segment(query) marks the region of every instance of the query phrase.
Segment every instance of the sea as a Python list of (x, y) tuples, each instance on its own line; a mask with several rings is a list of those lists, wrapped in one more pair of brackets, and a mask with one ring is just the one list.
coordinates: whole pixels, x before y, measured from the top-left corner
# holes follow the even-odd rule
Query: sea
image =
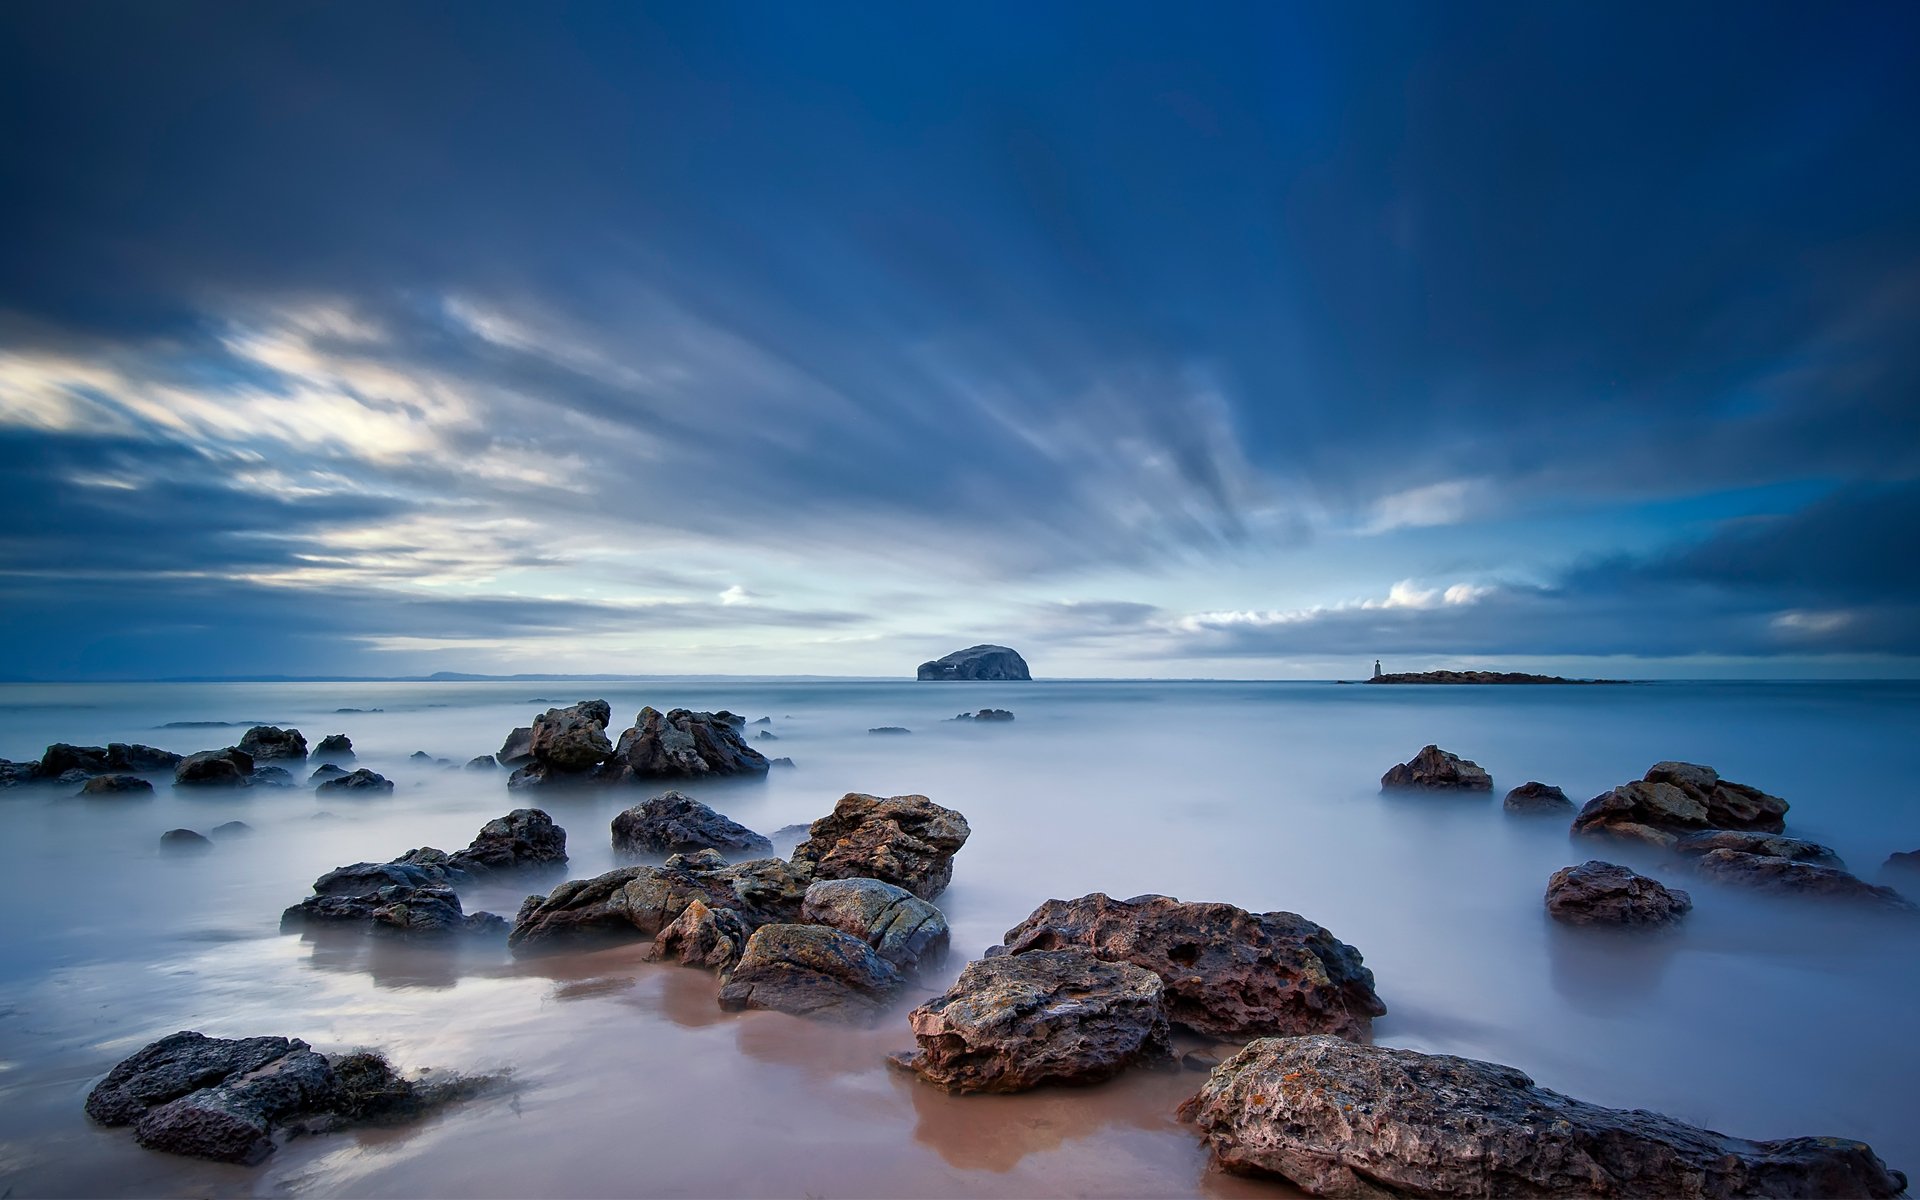
[[(185, 753), (232, 744), (253, 723), (351, 737), (358, 759), (397, 785), (369, 800), (293, 788), (177, 792), (163, 774), (150, 798), (83, 799), (49, 783), (0, 791), (0, 1196), (1288, 1196), (1285, 1184), (1220, 1175), (1175, 1109), (1204, 1076), (1136, 1070), (1108, 1084), (1007, 1096), (947, 1096), (886, 1063), (912, 1042), (905, 1015), (1048, 898), (1152, 893), (1304, 914), (1362, 952), (1389, 1012), (1374, 1025), (1378, 1043), (1508, 1063), (1547, 1087), (1605, 1106), (1645, 1108), (1746, 1138), (1829, 1135), (1867, 1140), (1893, 1168), (1920, 1171), (1920, 922), (1830, 903), (1763, 895), (1693, 879), (1643, 850), (1570, 839), (1567, 819), (1508, 816), (1499, 797), (1527, 780), (1559, 785), (1577, 803), (1677, 758), (1789, 799), (1788, 833), (1832, 846), (1861, 876), (1881, 883), (1888, 854), (1920, 848), (1920, 683), (1662, 682), (1616, 686), (1376, 686), (1313, 682), (1045, 681), (1018, 683), (662, 679), (588, 684), (578, 681), (0, 685), (0, 758), (36, 759), (48, 743), (142, 742)], [(611, 869), (611, 817), (664, 787), (510, 792), (507, 772), (465, 769), (540, 711), (591, 697), (612, 703), (615, 735), (644, 704), (770, 717), (760, 751), (795, 761), (760, 781), (683, 785), (681, 789), (768, 835), (824, 816), (844, 793), (922, 794), (967, 816), (973, 831), (938, 902), (953, 928), (953, 953), (872, 1030), (717, 1008), (710, 974), (644, 961), (644, 944), (516, 961), (499, 943), (443, 949), (384, 938), (280, 931), (280, 916), (327, 869), (430, 845), (453, 851), (510, 808), (540, 806), (567, 830), (571, 878)], [(415, 1124), (294, 1138), (253, 1168), (150, 1153), (82, 1115), (85, 1094), (115, 1063), (152, 1039), (187, 1028), (215, 1036), (296, 1035), (324, 1051), (378, 1047), (408, 1071), (504, 1072), (503, 1085)], [(1541, 904), (1552, 871), (1594, 857), (1625, 863), (1692, 892), (1695, 910), (1671, 935), (1629, 936), (1556, 926)], [(1490, 797), (1381, 795), (1380, 774), (1431, 742), (1478, 762), (1495, 777)], [(249, 825), (199, 854), (162, 853), (162, 831)], [(529, 885), (466, 888), (465, 907), (513, 915)], [(983, 706), (1012, 710), (1007, 724), (951, 721)]]

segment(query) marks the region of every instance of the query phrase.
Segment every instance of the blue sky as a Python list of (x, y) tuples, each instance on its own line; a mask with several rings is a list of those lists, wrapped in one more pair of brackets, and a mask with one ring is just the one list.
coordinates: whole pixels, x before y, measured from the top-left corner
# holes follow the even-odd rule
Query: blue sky
[(1480, 665), (1649, 676), (1912, 675), (1920, 648), (1920, 156), (1920, 10), (1909, 4), (1711, 5), (968, 5), (18, 4), (0, 10), (0, 199), (9, 246), (0, 259), (0, 602), (7, 677), (62, 678), (505, 671), (891, 674), (980, 639), (1019, 646), (1042, 675), (1352, 677), (1378, 656), (1401, 668)]

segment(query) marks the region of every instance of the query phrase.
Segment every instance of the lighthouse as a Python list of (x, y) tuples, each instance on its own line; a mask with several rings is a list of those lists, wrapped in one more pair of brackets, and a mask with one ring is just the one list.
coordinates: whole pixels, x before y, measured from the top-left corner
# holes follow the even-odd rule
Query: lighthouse
[(1380, 660), (1376, 659), (1373, 668), (1372, 677), (1376, 679), (1382, 677), (1382, 668)]

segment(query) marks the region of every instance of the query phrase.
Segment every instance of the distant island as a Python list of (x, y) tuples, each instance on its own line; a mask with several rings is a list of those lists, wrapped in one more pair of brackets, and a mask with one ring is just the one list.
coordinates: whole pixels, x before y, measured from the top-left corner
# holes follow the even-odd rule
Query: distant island
[(916, 677), (920, 681), (1027, 681), (1031, 679), (1027, 663), (1016, 651), (1004, 646), (982, 644), (951, 653), (939, 659), (923, 663), (918, 667)]
[(1511, 672), (1435, 670), (1425, 672), (1403, 673), (1377, 673), (1363, 682), (1374, 684), (1470, 684), (1493, 685), (1610, 685), (1624, 684), (1631, 681), (1603, 679), (1575, 679), (1557, 676)]

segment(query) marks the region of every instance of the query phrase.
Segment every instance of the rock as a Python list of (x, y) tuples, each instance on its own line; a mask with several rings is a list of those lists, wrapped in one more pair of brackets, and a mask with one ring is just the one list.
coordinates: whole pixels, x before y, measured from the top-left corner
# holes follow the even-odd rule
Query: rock
[(901, 974), (860, 939), (836, 929), (817, 925), (769, 924), (755, 930), (719, 995), (720, 1006), (725, 1010), (764, 1009), (850, 1023), (869, 1023), (879, 1016), (904, 983)]
[(783, 756), (770, 760), (769, 767), (793, 768), (795, 764), (792, 758)]
[(307, 779), (310, 784), (318, 784), (326, 781), (345, 777), (349, 773), (346, 769), (328, 762), (316, 768)]
[(1095, 892), (1072, 901), (1049, 900), (1004, 937), (1008, 954), (1078, 947), (1109, 961), (1127, 961), (1158, 974), (1166, 985), (1166, 1009), (1172, 1023), (1224, 1041), (1269, 1034), (1329, 1033), (1358, 1040), (1369, 1037), (1372, 1018), (1386, 1013), (1359, 952), (1313, 922), (1290, 912), (1251, 913), (1224, 903), (1187, 903), (1153, 894), (1119, 902)]
[(9, 788), (19, 786), (36, 781), (40, 777), (38, 761), (25, 763), (0, 760), (0, 788)]
[(349, 793), (362, 794), (390, 794), (395, 785), (385, 777), (367, 768), (360, 768), (337, 778), (330, 778), (320, 783), (315, 790), (317, 794)]
[(1491, 776), (1477, 764), (1430, 744), (1424, 748), (1409, 762), (1393, 766), (1381, 779), (1382, 790), (1417, 789), (1436, 791), (1492, 791)]
[(1883, 864), (1883, 870), (1898, 873), (1911, 873), (1920, 872), (1920, 850), (1905, 852), (1893, 852)]
[(81, 771), (88, 775), (105, 773), (113, 769), (108, 762), (108, 750), (104, 747), (74, 745), (58, 743), (47, 746), (38, 765), (37, 774), (43, 778), (56, 778), (70, 771)]
[(248, 779), (249, 786), (291, 787), (295, 785), (295, 781), (290, 772), (284, 768), (276, 766), (256, 767)]
[(200, 850), (210, 848), (213, 844), (208, 838), (191, 829), (177, 828), (163, 832), (159, 839), (162, 850)]
[(78, 793), (83, 796), (102, 796), (136, 794), (151, 795), (154, 790), (151, 782), (138, 776), (122, 774), (109, 774), (89, 777)]
[(107, 765), (111, 770), (119, 772), (151, 772), (175, 769), (184, 757), (176, 753), (141, 744), (116, 743), (107, 745)]
[(650, 960), (674, 960), (683, 965), (712, 970), (724, 975), (731, 971), (742, 954), (752, 931), (738, 912), (727, 908), (713, 908), (696, 896), (657, 934), (647, 956)]
[(252, 827), (241, 821), (235, 820), (216, 825), (210, 832), (213, 837), (220, 838), (243, 835), (253, 832)]
[(470, 759), (465, 765), (466, 770), (481, 770), (490, 771), (498, 769), (500, 764), (493, 755), (482, 755)]
[(496, 872), (562, 865), (568, 861), (565, 830), (554, 823), (548, 814), (539, 809), (519, 808), (502, 817), (489, 821), (467, 847), (450, 855), (449, 864), (454, 870), (475, 876)]
[(1854, 902), (1908, 913), (1920, 910), (1892, 888), (1870, 884), (1837, 867), (1771, 855), (1742, 853), (1729, 849), (1714, 849), (1694, 860), (1694, 868), (1701, 876), (1715, 881), (1772, 892)]
[(1618, 865), (1592, 860), (1583, 864), (1560, 869), (1551, 876), (1544, 899), (1549, 914), (1561, 922), (1576, 925), (1655, 926), (1676, 923), (1693, 907), (1689, 893), (1664, 887), (1659, 882)]
[(409, 761), (420, 762), (430, 762), (434, 761), (433, 756), (424, 751), (416, 751), (409, 755)]
[(1573, 812), (1575, 806), (1561, 788), (1537, 782), (1529, 782), (1510, 790), (1503, 802), (1503, 809), (1511, 813), (1556, 815)]
[(981, 644), (921, 664), (916, 671), (917, 681), (1027, 681), (1031, 679), (1028, 665), (1017, 652), (1004, 646)]
[(632, 726), (621, 734), (614, 756), (633, 780), (739, 775), (764, 775), (768, 768), (767, 759), (751, 747), (742, 735), (744, 720), (727, 711), (712, 713), (676, 709), (663, 713), (649, 705), (639, 711)]
[(1617, 787), (1590, 800), (1574, 819), (1573, 832), (1637, 840), (1664, 849), (1672, 849), (1680, 834), (1703, 829), (1744, 830), (1781, 833), (1788, 802), (1748, 786), (1722, 780), (1712, 768), (1689, 763), (1661, 762), (1648, 771), (1644, 779)]
[(763, 716), (751, 722), (755, 726), (767, 726), (771, 725), (772, 718), (769, 716)]
[(85, 1099), (86, 1116), (107, 1127), (134, 1124), (150, 1110), (195, 1091), (216, 1085), (234, 1074), (244, 1074), (281, 1058), (305, 1044), (279, 1037), (261, 1037), (239, 1041), (209, 1038), (195, 1032), (182, 1031), (157, 1040), (116, 1065)]
[(911, 734), (911, 730), (907, 728), (898, 726), (881, 726), (868, 729), (868, 734), (897, 735)]
[(765, 741), (775, 741), (779, 740), (778, 736), (766, 730), (760, 730), (756, 736), (756, 740)]
[(1714, 850), (1725, 849), (1747, 854), (1767, 855), (1837, 867), (1843, 866), (1838, 856), (1831, 848), (1800, 839), (1752, 831), (1709, 830), (1679, 836), (1672, 846), (1674, 852), (1684, 857), (1700, 857)]
[(507, 922), (492, 913), (466, 914), (452, 887), (434, 885), (417, 887), (387, 886), (365, 894), (314, 895), (283, 911), (281, 929), (287, 932), (306, 924), (351, 924), (363, 926), (367, 931), (433, 939), (459, 934), (498, 935), (507, 932)]
[(515, 765), (531, 759), (532, 727), (519, 727), (510, 732), (496, 756), (498, 762), (504, 765)]
[(252, 756), (256, 762), (277, 759), (303, 760), (308, 756), (307, 741), (298, 729), (284, 729), (274, 726), (253, 726), (243, 734), (237, 747)]
[(876, 879), (819, 880), (807, 888), (799, 917), (803, 923), (825, 925), (862, 939), (882, 958), (904, 972), (913, 972), (923, 962), (933, 966), (946, 956), (951, 934), (943, 915), (937, 908), (902, 888)]
[(215, 787), (239, 787), (244, 785), (254, 766), (251, 756), (235, 747), (222, 750), (202, 751), (185, 757), (175, 769), (174, 786)]
[(963, 712), (951, 719), (955, 721), (1009, 722), (1014, 720), (1014, 714), (1008, 710), (989, 708), (984, 708), (972, 713)]
[(700, 802), (677, 791), (669, 791), (653, 797), (615, 816), (611, 824), (614, 853), (627, 857), (658, 855), (708, 848), (719, 850), (769, 851), (773, 847), (768, 839), (733, 821)]
[(518, 954), (542, 953), (590, 944), (654, 938), (696, 898), (712, 908), (733, 910), (749, 927), (797, 920), (809, 879), (806, 872), (778, 859), (765, 858), (732, 865), (710, 850), (672, 856), (661, 866), (624, 867), (587, 880), (568, 880), (546, 897), (530, 897), (517, 916), (508, 945)]
[(1864, 1144), (1830, 1137), (1757, 1142), (1734, 1138), (1646, 1111), (1602, 1108), (1540, 1087), (1519, 1070), (1486, 1062), (1350, 1043), (1327, 1036), (1257, 1039), (1213, 1072), (1181, 1114), (1196, 1124), (1217, 1165), (1232, 1172), (1276, 1174), (1315, 1196), (1530, 1197), (1657, 1196), (1699, 1200), (1739, 1197), (1897, 1197), (1906, 1183)]
[(56, 784), (66, 786), (83, 785), (93, 777), (85, 769), (76, 767), (62, 772), (53, 780)]
[(351, 739), (343, 733), (324, 736), (315, 748), (314, 757), (319, 758), (341, 760), (350, 760), (356, 757)]
[(549, 709), (533, 721), (528, 749), (532, 758), (552, 771), (573, 774), (589, 771), (611, 756), (613, 748), (605, 733), (610, 719), (610, 707), (605, 700), (581, 701), (570, 707)]
[(949, 991), (915, 1009), (908, 1017), (919, 1047), (893, 1061), (950, 1092), (1018, 1092), (1049, 1084), (1089, 1084), (1104, 1081), (1132, 1064), (1166, 1065), (1171, 1058), (1170, 1029), (1163, 1002), (1164, 985), (1157, 974), (1129, 963), (1105, 961), (1080, 949), (1068, 949), (982, 959), (968, 964)]
[(322, 896), (370, 896), (387, 887), (419, 888), (448, 885), (456, 879), (446, 855), (425, 847), (385, 863), (364, 862), (336, 868), (320, 876), (312, 886), (313, 893)]
[(793, 863), (808, 867), (820, 879), (872, 878), (900, 886), (925, 900), (931, 900), (950, 883), (953, 857), (971, 835), (965, 817), (918, 795), (885, 798), (850, 792), (837, 803), (834, 812), (810, 825), (809, 838), (793, 851)]

